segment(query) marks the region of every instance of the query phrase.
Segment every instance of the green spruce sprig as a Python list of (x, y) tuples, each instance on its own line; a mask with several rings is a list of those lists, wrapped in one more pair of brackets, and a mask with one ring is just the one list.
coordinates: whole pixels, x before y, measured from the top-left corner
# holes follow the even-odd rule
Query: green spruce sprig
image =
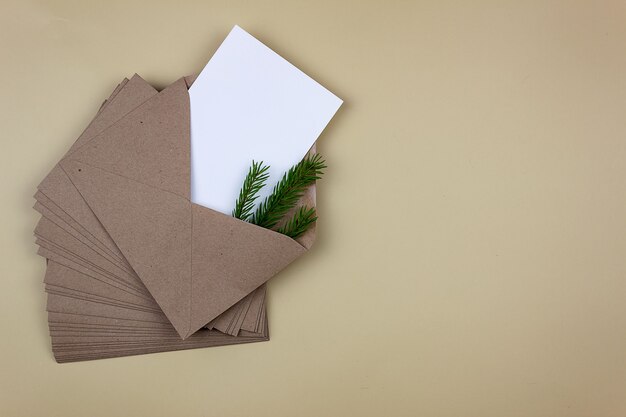
[(319, 154), (306, 157), (284, 174), (282, 178), (274, 188), (272, 192), (265, 200), (260, 203), (255, 212), (249, 219), (250, 222), (262, 227), (270, 229), (274, 228), (281, 220), (288, 211), (294, 207), (305, 192), (306, 188), (322, 177), (323, 171), (326, 167), (325, 162)]
[(258, 196), (259, 191), (264, 187), (269, 176), (268, 172), (269, 166), (264, 166), (262, 161), (258, 162), (252, 161), (252, 164), (242, 186), (239, 196), (232, 214), (235, 217), (242, 220), (247, 221), (252, 214), (254, 203)]
[(277, 230), (277, 232), (288, 236), (295, 239), (305, 233), (308, 229), (317, 219), (315, 208), (304, 206), (300, 206), (290, 220)]

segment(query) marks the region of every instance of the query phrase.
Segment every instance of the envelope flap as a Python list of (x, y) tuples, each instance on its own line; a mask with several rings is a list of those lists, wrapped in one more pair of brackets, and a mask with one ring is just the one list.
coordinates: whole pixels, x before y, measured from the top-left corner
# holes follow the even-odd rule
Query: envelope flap
[(175, 194), (188, 199), (190, 194), (190, 152), (189, 97), (185, 80), (182, 78), (145, 102), (122, 119), (70, 155), (69, 158), (78, 160), (102, 169)]
[(305, 252), (306, 248), (292, 239), (278, 233), (234, 218), (196, 204), (192, 204), (192, 298), (190, 334), (202, 327), (268, 280)]

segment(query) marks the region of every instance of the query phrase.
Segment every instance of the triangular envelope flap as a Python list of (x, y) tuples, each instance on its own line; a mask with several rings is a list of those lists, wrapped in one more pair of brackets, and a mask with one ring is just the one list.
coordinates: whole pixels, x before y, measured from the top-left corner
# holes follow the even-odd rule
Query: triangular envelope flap
[(74, 152), (69, 158), (78, 160), (105, 170), (178, 195), (188, 199), (190, 194), (190, 134), (189, 97), (185, 80), (182, 78), (145, 102), (114, 125)]
[(262, 228), (198, 205), (192, 203), (192, 317), (189, 332), (193, 332), (205, 325), (269, 279), (306, 251), (304, 247), (294, 240), (273, 231)]
[(190, 285), (191, 271), (191, 203), (187, 199), (112, 173), (71, 158), (61, 163), (63, 168), (90, 207), (148, 289), (179, 334), (183, 337), (188, 334), (190, 310), (191, 289)]

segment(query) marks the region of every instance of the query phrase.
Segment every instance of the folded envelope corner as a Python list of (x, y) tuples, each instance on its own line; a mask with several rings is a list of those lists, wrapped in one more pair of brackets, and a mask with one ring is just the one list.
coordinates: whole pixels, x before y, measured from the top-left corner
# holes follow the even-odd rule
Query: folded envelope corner
[(291, 238), (271, 230), (266, 229), (196, 204), (192, 204), (192, 302), (191, 309), (192, 317), (190, 331), (195, 331), (209, 322), (271, 278), (308, 250)]

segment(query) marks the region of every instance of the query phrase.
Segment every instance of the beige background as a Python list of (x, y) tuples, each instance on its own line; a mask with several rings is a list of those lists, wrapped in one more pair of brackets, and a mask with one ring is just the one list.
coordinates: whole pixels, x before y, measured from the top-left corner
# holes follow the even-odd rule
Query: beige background
[[(367, 1), (97, 1), (1, 0), (0, 37), (2, 92), (0, 96), (2, 216), (0, 279), (0, 415), (5, 416), (478, 416), (626, 416), (626, 6), (624, 2), (521, 1), (511, 2)], [(270, 343), (57, 365), (50, 352), (42, 284), (44, 261), (36, 256), (31, 233), (38, 216), (30, 208), (35, 187), (95, 113), (99, 105), (121, 78), (137, 72), (159, 87), (200, 69), (227, 33), (237, 22), (344, 99), (345, 105), (322, 136), (319, 147), (331, 166), (319, 187), (319, 241), (312, 252), (271, 282)]]

